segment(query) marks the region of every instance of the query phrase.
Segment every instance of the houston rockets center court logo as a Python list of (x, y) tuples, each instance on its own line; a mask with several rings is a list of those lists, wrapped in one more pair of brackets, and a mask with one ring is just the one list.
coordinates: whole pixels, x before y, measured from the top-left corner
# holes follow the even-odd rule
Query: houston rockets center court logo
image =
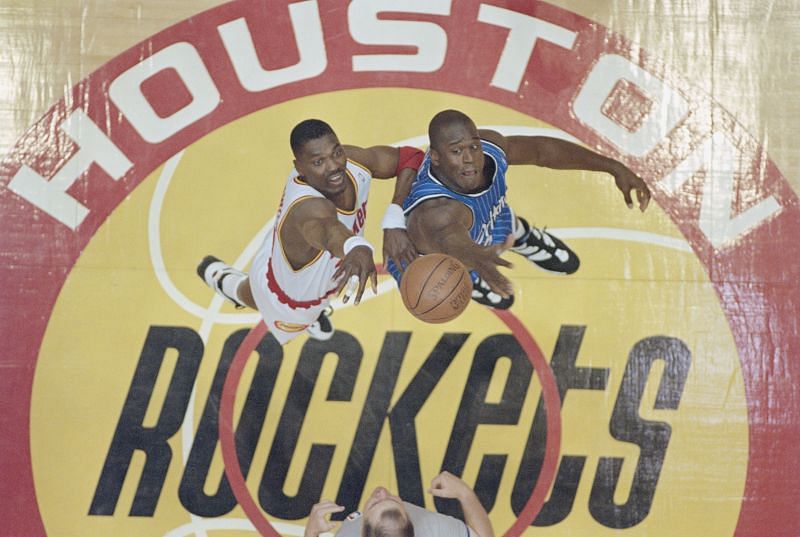
[[(475, 489), (500, 534), (797, 535), (800, 527), (794, 472), (798, 429), (797, 381), (798, 209), (796, 196), (765, 153), (732, 116), (636, 45), (590, 21), (542, 2), (434, 0), (402, 3), (354, 0), (345, 7), (311, 0), (290, 3), (267, 1), (229, 3), (175, 25), (122, 54), (80, 83), (24, 136), (0, 165), (3, 373), (2, 514), (4, 535), (199, 535), (244, 531), (300, 536), (310, 506), (324, 496), (353, 510), (375, 485), (386, 485), (409, 501), (456, 516), (459, 510), (424, 493), (428, 483), (443, 468), (459, 474)], [(518, 259), (512, 273), (518, 301), (506, 315), (471, 304), (463, 316), (443, 326), (424, 325), (406, 313), (390, 280), (382, 280), (379, 294), (354, 308), (337, 304), (335, 337), (327, 343), (301, 338), (282, 348), (265, 333), (257, 315), (230, 310), (197, 279), (193, 266), (210, 252), (244, 268), (270, 223), (291, 161), (287, 132), (306, 116), (328, 120), (346, 144), (424, 143), (427, 120), (443, 108), (462, 108), (480, 124), (510, 133), (564, 135), (623, 161), (648, 181), (657, 203), (644, 214), (627, 210), (607, 176), (517, 167), (508, 176), (514, 210), (570, 241), (583, 259), (580, 272), (564, 279), (542, 274)], [(380, 243), (379, 215), (392, 193), (390, 183), (373, 185), (366, 237)]]

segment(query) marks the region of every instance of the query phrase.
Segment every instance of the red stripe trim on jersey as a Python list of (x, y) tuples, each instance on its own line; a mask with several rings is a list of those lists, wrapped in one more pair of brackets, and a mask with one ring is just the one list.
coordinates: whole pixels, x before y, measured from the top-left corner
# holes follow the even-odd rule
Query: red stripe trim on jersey
[(312, 307), (320, 305), (323, 301), (336, 292), (336, 288), (329, 290), (324, 296), (314, 300), (300, 301), (293, 299), (286, 294), (277, 282), (274, 276), (271, 260), (271, 257), (268, 262), (268, 268), (265, 276), (269, 290), (278, 298), (280, 302), (294, 308), (308, 309)]

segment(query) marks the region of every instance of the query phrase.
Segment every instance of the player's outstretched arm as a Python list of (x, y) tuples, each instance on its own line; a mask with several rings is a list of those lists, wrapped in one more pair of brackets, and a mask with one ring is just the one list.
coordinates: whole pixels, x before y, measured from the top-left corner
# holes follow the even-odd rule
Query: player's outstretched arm
[(493, 529), (487, 513), (474, 492), (465, 482), (455, 475), (445, 471), (441, 473), (433, 479), (429, 491), (433, 496), (447, 498), (454, 498), (458, 500), (462, 508), (466, 524), (480, 537), (494, 537)]
[(622, 193), (627, 206), (633, 208), (631, 192), (635, 191), (640, 210), (644, 211), (649, 203), (651, 195), (649, 189), (643, 179), (634, 173), (620, 162), (590, 150), (577, 144), (561, 139), (543, 136), (505, 136), (495, 131), (481, 129), (480, 136), (500, 146), (505, 151), (509, 164), (532, 164), (555, 169), (595, 171), (608, 173), (614, 177), (616, 186)]
[(375, 178), (397, 178), (391, 204), (387, 208), (380, 227), (384, 230), (383, 249), (383, 264), (392, 259), (401, 271), (419, 255), (406, 230), (406, 226), (402, 205), (409, 193), (417, 171), (425, 154), (417, 148), (406, 146), (399, 148), (387, 146), (376, 146), (365, 148), (354, 146), (344, 146), (348, 157), (367, 167)]
[(468, 234), (472, 219), (472, 213), (461, 202), (446, 198), (436, 198), (422, 203), (411, 212), (408, 223), (409, 235), (421, 253), (443, 253), (453, 256), (464, 264), (469, 270), (475, 270), (493, 291), (507, 299), (513, 292), (513, 287), (510, 281), (498, 271), (498, 266), (511, 267), (510, 263), (499, 256), (514, 243), (510, 236), (505, 244), (485, 247), (477, 245)]
[(290, 262), (295, 266), (313, 258), (317, 251), (326, 250), (335, 256), (341, 258), (342, 262), (333, 276), (339, 283), (339, 291), (346, 288), (352, 279), (358, 278), (355, 290), (345, 292), (344, 302), (348, 301), (351, 295), (355, 294), (355, 304), (359, 303), (369, 281), (373, 291), (377, 294), (377, 271), (374, 264), (372, 246), (363, 238), (353, 235), (352, 231), (338, 221), (334, 204), (325, 198), (307, 198), (294, 205), (286, 218), (281, 230), (282, 241)]

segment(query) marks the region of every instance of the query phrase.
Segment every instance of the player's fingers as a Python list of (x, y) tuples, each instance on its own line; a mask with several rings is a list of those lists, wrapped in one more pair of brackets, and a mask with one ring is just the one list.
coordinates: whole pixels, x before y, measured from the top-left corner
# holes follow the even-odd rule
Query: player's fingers
[(432, 495), (438, 497), (440, 497), (445, 496), (442, 493), (441, 489), (433, 488), (431, 488), (427, 490)]
[(626, 186), (621, 189), (622, 191), (625, 202), (628, 208), (633, 208), (633, 204), (630, 192), (630, 187)]
[(342, 299), (343, 303), (348, 303), (350, 299), (356, 291), (356, 289), (363, 286), (360, 285), (359, 276), (354, 273), (347, 278), (344, 290)]
[(509, 268), (510, 268), (514, 265), (511, 262), (499, 257), (498, 256), (495, 260), (495, 264), (501, 266)]
[(366, 280), (365, 280), (359, 284), (358, 289), (355, 296), (354, 305), (356, 305), (360, 304), (361, 299), (364, 292), (366, 288)]
[(344, 510), (344, 506), (337, 505), (333, 502), (330, 502), (323, 507), (318, 510), (319, 513), (325, 515), (333, 513), (340, 512)]
[(330, 500), (322, 499), (321, 501), (314, 505), (312, 509), (312, 513), (323, 514), (331, 513), (332, 512), (336, 512), (336, 510), (339, 506), (334, 502)]
[(343, 279), (339, 283), (338, 291), (340, 291), (342, 286), (346, 280), (342, 277), (345, 272), (345, 267), (342, 262), (336, 269), (332, 277), (333, 281), (337, 281), (341, 278)]
[(651, 197), (650, 191), (646, 187), (637, 189), (637, 196), (639, 203), (639, 207), (642, 212), (646, 209), (649, 204)]
[(369, 277), (367, 271), (362, 271), (358, 277), (357, 284), (357, 289), (354, 304), (357, 305), (360, 303), (363, 294), (366, 288)]
[(489, 247), (495, 254), (497, 256), (499, 256), (511, 248), (514, 244), (514, 238), (512, 234), (509, 234), (506, 238), (502, 244), (496, 244)]
[(412, 263), (412, 262), (420, 256), (419, 252), (417, 251), (415, 247), (411, 246), (406, 250), (405, 257), (405, 262), (408, 264)]
[(378, 286), (377, 271), (378, 270), (372, 270), (372, 271), (370, 275), (371, 287), (374, 295), (377, 295), (378, 291), (377, 284)]
[(511, 283), (508, 279), (497, 273), (497, 275), (491, 278), (486, 280), (488, 285), (492, 290), (500, 295), (504, 298), (509, 298), (513, 292), (513, 287)]
[(333, 276), (333, 280), (338, 282), (336, 289), (336, 295), (341, 294), (345, 287), (348, 282), (348, 277), (345, 276), (344, 271), (339, 270), (337, 275)]

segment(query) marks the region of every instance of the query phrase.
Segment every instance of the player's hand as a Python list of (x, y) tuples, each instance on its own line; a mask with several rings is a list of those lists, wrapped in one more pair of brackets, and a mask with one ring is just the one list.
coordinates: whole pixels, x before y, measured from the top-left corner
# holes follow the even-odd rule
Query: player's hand
[(334, 281), (339, 281), (337, 293), (344, 291), (342, 301), (346, 304), (355, 293), (354, 305), (359, 305), (368, 281), (371, 282), (373, 293), (377, 294), (377, 271), (372, 256), (372, 250), (365, 246), (356, 246), (345, 256), (333, 276)]
[(648, 206), (651, 196), (650, 190), (642, 178), (638, 176), (626, 167), (621, 165), (613, 174), (617, 188), (622, 192), (625, 201), (628, 208), (633, 208), (633, 203), (631, 191), (635, 190), (640, 211), (644, 211)]
[(510, 280), (503, 275), (497, 268), (499, 266), (511, 268), (512, 264), (500, 256), (506, 251), (512, 247), (514, 242), (513, 236), (509, 235), (504, 243), (485, 247), (482, 247), (482, 255), (476, 261), (473, 268), (477, 271), (479, 275), (490, 288), (494, 292), (505, 298), (509, 298), (513, 293), (513, 286)]
[(443, 471), (432, 480), (431, 485), (428, 492), (434, 496), (444, 498), (462, 499), (473, 492), (463, 480), (447, 471)]
[(329, 500), (323, 500), (313, 506), (308, 518), (308, 522), (305, 529), (304, 537), (317, 537), (322, 533), (332, 530), (337, 524), (329, 520), (329, 515), (343, 511), (344, 507), (340, 506)]
[(387, 262), (391, 259), (402, 273), (406, 266), (416, 259), (419, 255), (406, 230), (401, 228), (384, 229), (383, 250), (383, 263), (386, 268)]

